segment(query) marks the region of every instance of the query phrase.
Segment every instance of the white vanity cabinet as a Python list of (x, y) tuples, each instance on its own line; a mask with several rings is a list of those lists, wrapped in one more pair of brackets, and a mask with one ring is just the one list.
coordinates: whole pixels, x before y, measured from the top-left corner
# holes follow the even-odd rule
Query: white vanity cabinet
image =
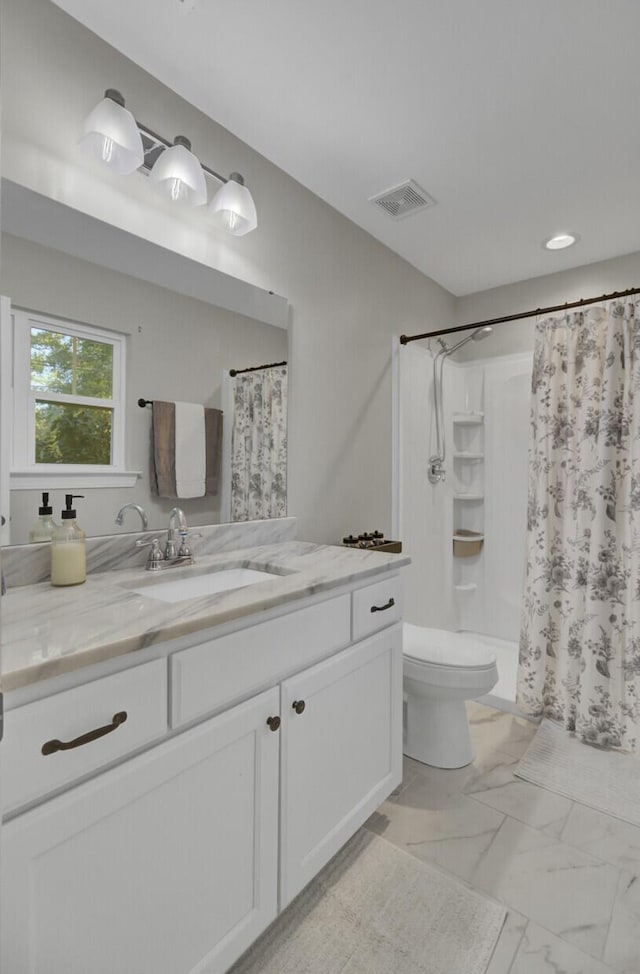
[(225, 971), (277, 914), (278, 786), (279, 734), (272, 732), (266, 720), (279, 712), (279, 694), (276, 687), (176, 737), (9, 822), (3, 829), (3, 907), (0, 969), (8, 974), (109, 974), (116, 971), (134, 974), (184, 974)]
[(280, 885), (280, 907), (286, 906), (393, 790), (401, 779), (402, 745), (402, 678), (401, 627), (396, 625), (282, 683), (282, 690)]
[[(170, 693), (160, 680), (153, 691), (162, 696), (169, 729), (161, 740), (88, 781), (68, 782), (68, 790), (10, 818), (3, 827), (0, 970), (13, 974), (105, 974), (223, 974), (401, 781), (402, 663), (399, 579), (391, 575), (375, 584), (318, 600), (265, 622), (190, 646), (138, 668), (168, 666)], [(99, 698), (99, 683), (113, 687), (113, 676), (74, 689), (79, 700), (84, 689), (93, 700)], [(242, 671), (248, 698), (236, 704)], [(206, 712), (207, 687), (214, 713)], [(13, 720), (7, 713), (8, 737)]]

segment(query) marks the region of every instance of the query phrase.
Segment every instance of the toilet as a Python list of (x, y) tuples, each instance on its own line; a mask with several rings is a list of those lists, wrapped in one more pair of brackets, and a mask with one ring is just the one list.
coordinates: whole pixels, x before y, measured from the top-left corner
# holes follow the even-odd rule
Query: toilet
[(484, 647), (460, 645), (455, 633), (440, 632), (434, 639), (434, 631), (404, 622), (403, 627), (403, 683), (406, 707), (406, 730), (404, 753), (417, 761), (439, 768), (452, 769), (465, 766), (474, 760), (465, 702), (488, 693), (499, 680), (495, 655)]

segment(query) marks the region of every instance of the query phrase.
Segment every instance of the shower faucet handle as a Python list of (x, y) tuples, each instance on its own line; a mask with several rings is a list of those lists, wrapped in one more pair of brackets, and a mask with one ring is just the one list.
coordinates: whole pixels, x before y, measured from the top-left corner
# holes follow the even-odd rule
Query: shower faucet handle
[(443, 466), (443, 459), (439, 456), (431, 456), (429, 460), (428, 475), (429, 482), (433, 484), (445, 481), (446, 472)]

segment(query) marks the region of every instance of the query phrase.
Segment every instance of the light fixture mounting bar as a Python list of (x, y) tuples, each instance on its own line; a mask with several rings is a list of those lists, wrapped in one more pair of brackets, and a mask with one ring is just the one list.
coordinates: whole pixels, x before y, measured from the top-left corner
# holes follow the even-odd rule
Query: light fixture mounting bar
[[(158, 158), (164, 150), (170, 148), (174, 143), (168, 140), (140, 122), (136, 118), (136, 122), (142, 138), (144, 153), (144, 161), (140, 169), (148, 175)], [(225, 184), (229, 182), (229, 178), (223, 176), (201, 162), (200, 163), (202, 170), (208, 175)]]

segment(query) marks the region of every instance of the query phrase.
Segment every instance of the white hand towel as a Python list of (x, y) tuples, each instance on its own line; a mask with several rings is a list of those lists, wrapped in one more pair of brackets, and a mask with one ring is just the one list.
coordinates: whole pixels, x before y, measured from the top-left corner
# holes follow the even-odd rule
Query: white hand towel
[(184, 402), (175, 402), (175, 450), (176, 494), (178, 498), (188, 498), (205, 496), (206, 459), (205, 440), (205, 422), (204, 405)]

